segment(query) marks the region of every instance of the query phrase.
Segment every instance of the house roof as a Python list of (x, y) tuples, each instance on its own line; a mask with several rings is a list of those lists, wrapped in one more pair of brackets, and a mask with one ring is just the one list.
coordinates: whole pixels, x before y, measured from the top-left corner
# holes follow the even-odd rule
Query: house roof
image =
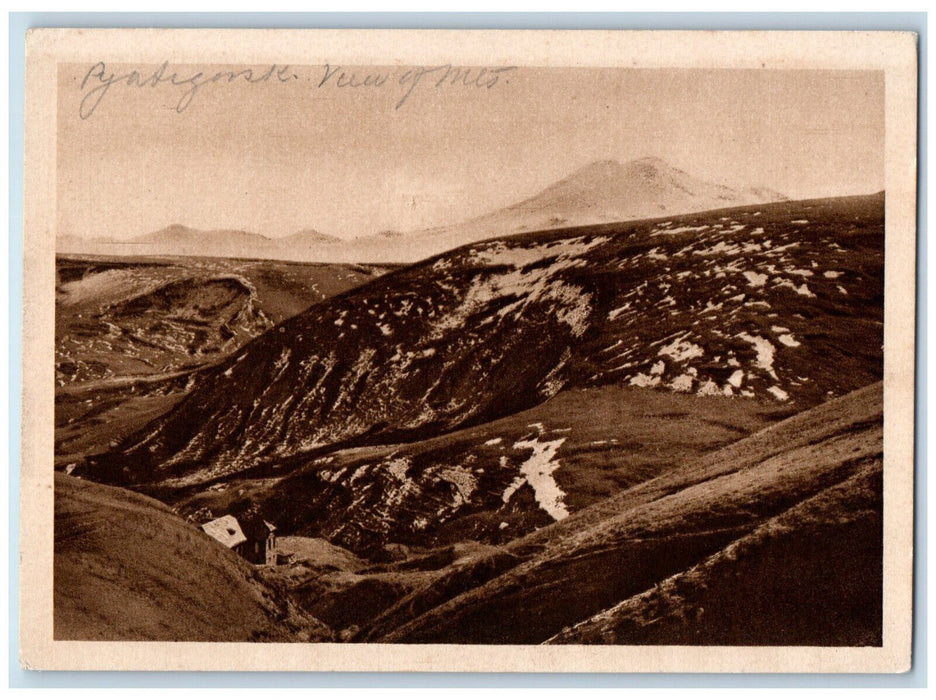
[(257, 517), (243, 517), (241, 525), (243, 531), (248, 539), (262, 541), (266, 539), (270, 533), (275, 532), (276, 527), (267, 521)]
[(227, 547), (232, 548), (246, 541), (246, 538), (236, 518), (231, 515), (225, 515), (202, 525), (203, 531)]

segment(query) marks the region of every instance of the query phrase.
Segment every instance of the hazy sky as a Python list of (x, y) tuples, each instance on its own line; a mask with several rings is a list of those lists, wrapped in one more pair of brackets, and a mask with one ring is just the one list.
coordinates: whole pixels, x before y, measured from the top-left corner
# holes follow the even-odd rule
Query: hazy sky
[[(435, 84), (445, 71), (424, 74), (399, 108), (416, 75), (408, 67), (340, 69), (319, 86), (326, 72), (323, 66), (280, 67), (266, 80), (248, 84), (243, 78), (200, 85), (189, 103), (177, 111), (192, 83), (138, 86), (114, 81), (91, 111), (99, 92), (84, 97), (110, 75), (124, 76), (133, 68), (149, 79), (158, 66), (97, 67), (81, 87), (92, 65), (71, 65), (59, 69), (57, 234), (127, 238), (179, 223), (198, 228), (234, 228), (280, 237), (308, 227), (345, 238), (391, 229), (406, 230), (458, 222), (525, 198), (591, 161), (657, 156), (697, 177), (735, 186), (764, 185), (796, 198), (873, 192), (884, 188), (884, 86), (882, 73), (809, 71), (691, 71), (607, 69), (517, 69), (499, 73), (492, 88), (490, 72), (471, 84)], [(342, 69), (361, 81), (368, 72), (388, 76), (381, 86), (336, 87)], [(207, 75), (240, 67), (170, 66), (160, 75), (176, 74), (179, 83), (200, 70)], [(254, 78), (261, 78), (270, 68), (254, 66)]]

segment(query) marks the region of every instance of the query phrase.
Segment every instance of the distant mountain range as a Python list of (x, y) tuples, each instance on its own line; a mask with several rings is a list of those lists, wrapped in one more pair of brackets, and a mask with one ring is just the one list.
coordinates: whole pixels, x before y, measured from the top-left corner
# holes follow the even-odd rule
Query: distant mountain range
[(236, 230), (196, 230), (178, 224), (125, 241), (62, 236), (57, 239), (57, 252), (71, 254), (230, 257), (332, 262), (413, 262), (470, 243), (502, 235), (683, 214), (751, 204), (787, 200), (784, 194), (762, 187), (739, 190), (699, 179), (652, 156), (623, 164), (610, 160), (593, 162), (524, 201), (457, 224), (405, 233), (386, 231), (348, 241), (309, 229), (281, 238), (269, 238), (258, 234)]
[(341, 239), (321, 233), (312, 229), (306, 229), (282, 238), (271, 238), (247, 231), (222, 229), (216, 230), (203, 230), (191, 228), (180, 224), (173, 224), (160, 230), (123, 241), (106, 238), (86, 239), (74, 236), (62, 236), (57, 238), (57, 253), (132, 256), (187, 256), (206, 257), (314, 260), (319, 249), (333, 248), (343, 243)]

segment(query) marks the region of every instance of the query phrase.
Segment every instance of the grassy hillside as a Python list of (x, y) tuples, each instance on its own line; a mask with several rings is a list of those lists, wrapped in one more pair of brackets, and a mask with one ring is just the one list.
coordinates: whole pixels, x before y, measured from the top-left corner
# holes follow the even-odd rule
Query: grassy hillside
[(879, 646), (882, 642), (882, 535), (880, 462), (863, 463), (852, 476), (780, 514), (695, 566), (657, 583), (652, 588), (555, 635), (547, 643), (604, 644), (840, 645)]
[(286, 594), (283, 585), (267, 579), (250, 564), (203, 533), (198, 526), (187, 523), (157, 501), (117, 488), (103, 486), (55, 474), (54, 569), (54, 638), (60, 640), (273, 641), (321, 641), (330, 639), (330, 630), (320, 622), (299, 609)]
[(691, 643), (701, 638), (693, 634), (692, 623), (712, 629), (715, 643), (873, 644), (880, 640), (881, 481), (882, 443), (881, 384), (877, 384), (804, 412), (713, 453), (618, 494), (507, 545), (506, 550), (516, 561), (474, 563), (453, 571), (395, 604), (363, 631), (363, 639), (390, 642), (540, 643), (617, 605), (606, 625), (601, 617), (558, 641), (609, 639), (621, 643)]

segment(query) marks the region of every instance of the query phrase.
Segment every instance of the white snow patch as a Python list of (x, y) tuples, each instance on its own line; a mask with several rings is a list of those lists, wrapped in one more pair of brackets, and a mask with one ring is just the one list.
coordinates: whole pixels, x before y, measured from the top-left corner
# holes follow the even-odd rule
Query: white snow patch
[(471, 498), (477, 487), (477, 480), (474, 474), (467, 469), (460, 467), (443, 466), (437, 472), (439, 477), (453, 486), (455, 490), (453, 497), (452, 506), (456, 509), (471, 502)]
[(693, 382), (693, 377), (687, 374), (682, 374), (674, 379), (669, 386), (676, 391), (683, 392), (687, 392), (691, 390)]
[(799, 225), (810, 224), (809, 220), (805, 219), (797, 219), (791, 221), (791, 224), (795, 224)]
[(611, 310), (608, 314), (608, 320), (612, 321), (618, 318), (622, 314), (626, 311), (630, 309), (631, 303), (629, 302), (624, 305), (615, 309)]
[(503, 503), (507, 504), (513, 495), (526, 481), (525, 477), (521, 475), (514, 478), (514, 479), (505, 490), (502, 495), (502, 499)]
[(385, 468), (399, 481), (404, 481), (406, 477), (405, 476), (410, 466), (409, 460), (405, 458), (394, 458), (384, 464)]
[(677, 362), (698, 357), (704, 355), (704, 351), (701, 347), (683, 339), (678, 339), (668, 345), (663, 347), (659, 350), (658, 355), (664, 356), (668, 356)]
[(525, 307), (531, 303), (554, 302), (553, 312), (558, 320), (570, 326), (573, 335), (581, 336), (587, 328), (591, 307), (591, 295), (579, 288), (554, 278), (555, 273), (573, 266), (569, 260), (561, 256), (548, 266), (527, 271), (514, 270), (496, 273), (486, 277), (476, 278), (471, 287), (465, 294), (461, 305), (435, 325), (432, 337), (441, 337), (446, 331), (459, 329), (468, 317), (493, 301), (506, 297), (518, 298), (509, 307), (498, 311), (501, 318), (508, 313), (522, 314)]
[(609, 239), (605, 237), (598, 237), (586, 242), (583, 236), (550, 243), (546, 245), (535, 245), (530, 247), (518, 246), (509, 246), (501, 241), (482, 249), (471, 250), (472, 257), (477, 261), (490, 265), (510, 265), (516, 268), (520, 268), (547, 258), (556, 258), (566, 260), (570, 258), (579, 256), (595, 247), (606, 243)]
[(846, 295), (848, 294), (847, 290), (840, 285), (838, 285), (837, 288), (840, 293)]
[(730, 244), (720, 240), (717, 244), (709, 248), (705, 248), (693, 251), (693, 255), (704, 256), (723, 254), (736, 254), (740, 252), (740, 247), (735, 244)]
[(739, 369), (734, 372), (728, 379), (728, 383), (735, 388), (740, 388), (744, 378), (744, 371)]
[(823, 277), (830, 279), (836, 279), (840, 277), (843, 273), (839, 271), (828, 270), (823, 273)]
[(629, 383), (631, 386), (646, 387), (650, 387), (657, 386), (661, 380), (661, 376), (651, 376), (641, 373), (640, 373), (630, 379)]
[(804, 296), (811, 297), (815, 296), (809, 289), (805, 282), (797, 288), (795, 283), (788, 279), (784, 278), (775, 278), (775, 285), (778, 287), (787, 287), (794, 290), (798, 294)]
[[(569, 513), (563, 502), (564, 495), (552, 475), (561, 464), (555, 459), (556, 453), (566, 438), (561, 438), (554, 441), (522, 440), (514, 443), (513, 449), (533, 449), (533, 454), (521, 466), (522, 481), (513, 490), (515, 491), (525, 480), (533, 489), (536, 500), (540, 507), (557, 521), (568, 517)], [(514, 486), (518, 479), (509, 488)]]
[(784, 390), (777, 386), (771, 386), (768, 390), (768, 392), (775, 396), (778, 400), (785, 401), (790, 397)]
[(659, 230), (652, 234), (653, 237), (661, 235), (671, 235), (688, 232), (697, 232), (709, 229), (709, 225), (704, 225), (700, 226), (686, 226), (673, 228), (669, 228), (664, 230)]
[(485, 446), (492, 446), (501, 444), (503, 440), (501, 437), (497, 437), (489, 440), (484, 443)]
[(649, 372), (653, 375), (661, 375), (664, 371), (665, 367), (665, 363), (661, 360), (654, 364)]
[(795, 339), (792, 334), (782, 334), (778, 336), (778, 340), (783, 344), (789, 347), (799, 347), (801, 344), (797, 341)]
[(745, 271), (743, 274), (748, 281), (749, 286), (756, 287), (763, 287), (768, 278), (768, 274), (763, 274), (750, 271)]
[(736, 337), (749, 343), (754, 346), (757, 356), (755, 362), (756, 366), (768, 372), (773, 378), (777, 378), (773, 368), (773, 363), (775, 348), (769, 341), (759, 336), (753, 336), (745, 332), (737, 335)]

